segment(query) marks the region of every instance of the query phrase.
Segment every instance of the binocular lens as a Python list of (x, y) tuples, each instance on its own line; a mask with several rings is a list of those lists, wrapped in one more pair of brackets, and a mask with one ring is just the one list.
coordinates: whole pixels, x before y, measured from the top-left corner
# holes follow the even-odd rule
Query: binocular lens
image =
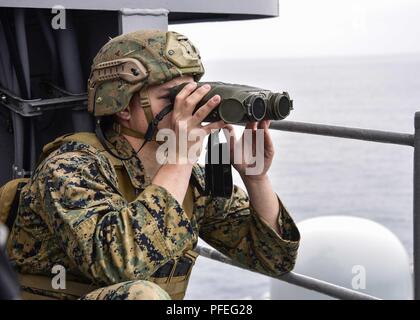
[(294, 109), (292, 108), (292, 102), (288, 96), (284, 94), (278, 93), (274, 93), (270, 98), (268, 103), (267, 110), (267, 118), (269, 119), (276, 120), (280, 120), (284, 119), (290, 114), (290, 110)]
[(251, 115), (250, 120), (259, 121), (263, 119), (266, 113), (266, 104), (264, 100), (262, 98), (258, 97), (254, 97), (254, 99), (252, 99), (250, 111), (251, 111)]
[(218, 111), (221, 119), (222, 119), (227, 123), (239, 123), (249, 121), (259, 121), (263, 119), (266, 113), (266, 103), (264, 99), (258, 96), (250, 96), (244, 104), (236, 99), (227, 99), (223, 101), (219, 107)]

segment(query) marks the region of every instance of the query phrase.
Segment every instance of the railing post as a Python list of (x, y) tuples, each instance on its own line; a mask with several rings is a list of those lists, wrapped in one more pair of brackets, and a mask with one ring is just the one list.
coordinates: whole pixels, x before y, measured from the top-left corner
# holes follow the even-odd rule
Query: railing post
[(420, 300), (420, 112), (416, 112), (414, 122), (415, 127), (414, 142), (414, 149), (413, 172), (413, 260), (414, 268), (413, 266), (414, 282), (414, 299)]

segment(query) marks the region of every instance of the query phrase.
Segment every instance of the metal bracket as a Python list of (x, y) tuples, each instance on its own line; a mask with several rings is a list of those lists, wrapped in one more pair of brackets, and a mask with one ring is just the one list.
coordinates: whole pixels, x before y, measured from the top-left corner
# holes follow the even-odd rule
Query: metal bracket
[(86, 93), (80, 94), (74, 94), (66, 91), (50, 83), (45, 82), (43, 85), (49, 97), (44, 99), (43, 98), (28, 100), (23, 99), (15, 95), (8, 90), (0, 87), (0, 105), (1, 105), (24, 117), (31, 117), (40, 115), (47, 111), (68, 108), (74, 110), (83, 110), (87, 108), (87, 97)]
[(29, 177), (32, 175), (32, 171), (27, 171), (22, 168), (20, 168), (15, 164), (13, 164), (12, 167), (12, 175), (13, 179), (20, 178)]

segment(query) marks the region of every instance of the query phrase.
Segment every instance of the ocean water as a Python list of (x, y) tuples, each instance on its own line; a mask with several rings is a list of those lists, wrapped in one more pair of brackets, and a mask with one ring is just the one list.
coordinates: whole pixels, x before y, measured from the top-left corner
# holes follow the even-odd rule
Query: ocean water
[[(412, 252), (412, 184), (413, 149), (409, 147), (277, 131), (271, 130), (277, 153), (270, 171), (272, 185), (296, 221), (323, 215), (351, 215), (371, 219), (389, 228), (402, 242), (411, 256)], [(414, 113), (420, 109), (420, 55), (386, 56), (259, 60), (211, 61), (205, 62), (206, 72), (205, 81), (220, 81), (247, 84), (278, 91), (288, 91), (294, 101), (294, 109), (287, 120), (366, 128), (407, 133), (413, 133)], [(186, 299), (265, 299), (269, 291), (269, 278), (200, 257), (193, 271)], [(240, 180), (235, 175), (235, 183), (242, 185)]]

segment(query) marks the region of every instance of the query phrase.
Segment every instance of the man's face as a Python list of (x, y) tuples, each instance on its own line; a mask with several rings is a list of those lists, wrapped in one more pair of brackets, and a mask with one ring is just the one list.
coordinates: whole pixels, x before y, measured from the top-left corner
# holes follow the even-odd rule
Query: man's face
[[(160, 85), (156, 85), (148, 87), (148, 93), (150, 101), (152, 112), (154, 117), (167, 106), (171, 103), (168, 97), (169, 89), (177, 85), (187, 82), (192, 82), (194, 81), (192, 76), (181, 76), (171, 80)], [(146, 133), (147, 128), (148, 124), (143, 109), (140, 107), (139, 94), (134, 97), (138, 100), (131, 106), (131, 117), (132, 119), (130, 127), (135, 130)], [(170, 128), (171, 113), (169, 113), (160, 121), (158, 127), (159, 129), (166, 128)]]

